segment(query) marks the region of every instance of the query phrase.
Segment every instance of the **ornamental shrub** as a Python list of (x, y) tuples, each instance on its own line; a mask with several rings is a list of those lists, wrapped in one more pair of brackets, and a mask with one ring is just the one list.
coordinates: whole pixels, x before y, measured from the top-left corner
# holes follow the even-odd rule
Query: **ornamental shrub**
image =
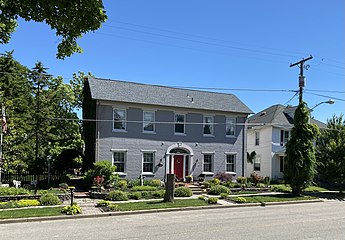
[(96, 207), (105, 207), (110, 205), (110, 201), (104, 200), (99, 200), (97, 203)]
[(118, 211), (119, 209), (119, 205), (115, 204), (110, 204), (108, 207), (110, 211)]
[(132, 179), (128, 180), (128, 187), (131, 188), (135, 186), (140, 186), (140, 180), (138, 179)]
[(128, 182), (125, 180), (119, 180), (116, 185), (116, 187), (122, 190), (123, 190), (127, 189), (128, 185)]
[(237, 203), (246, 203), (246, 199), (243, 197), (238, 197), (233, 200)]
[(129, 194), (129, 199), (133, 199), (137, 200), (142, 198), (142, 193), (140, 192), (133, 192)]
[(148, 180), (144, 180), (144, 185), (146, 186), (150, 186), (159, 187), (161, 184), (161, 180), (159, 179), (146, 179)]
[(226, 186), (230, 188), (240, 188), (240, 184), (236, 182), (228, 181), (224, 183), (223, 182), (223, 186)]
[(42, 205), (44, 206), (57, 205), (61, 204), (61, 202), (57, 195), (52, 193), (48, 193), (43, 195), (42, 195), (39, 200), (41, 204)]
[(128, 198), (128, 194), (125, 192), (119, 190), (115, 190), (110, 192), (109, 192), (106, 198), (107, 200), (116, 201), (126, 201), (130, 198)]
[(74, 215), (78, 214), (82, 212), (81, 209), (81, 207), (77, 205), (69, 206), (71, 205), (67, 206), (63, 207), (64, 208), (60, 211), (63, 213), (66, 213), (68, 215)]
[(177, 197), (189, 197), (193, 195), (193, 194), (192, 190), (187, 187), (178, 187), (180, 188), (176, 188), (174, 196)]
[(213, 195), (221, 195), (219, 194), (224, 193), (229, 194), (230, 192), (229, 188), (226, 187), (221, 185), (215, 185), (217, 186), (212, 186), (208, 193), (208, 194)]
[(277, 185), (272, 185), (271, 187), (271, 191), (274, 192), (283, 192), (287, 193), (291, 192), (291, 187), (287, 185), (281, 184)]
[(203, 200), (205, 200), (205, 196), (204, 195), (200, 195), (199, 197), (198, 195), (198, 199)]
[(60, 190), (61, 189), (67, 190), (69, 187), (70, 186), (66, 183), (60, 183), (59, 186)]
[(158, 190), (153, 192), (152, 191), (152, 196), (155, 198), (164, 198), (165, 194), (165, 190)]
[(113, 184), (116, 179), (117, 178), (119, 177), (113, 173), (116, 171), (116, 166), (112, 165), (111, 161), (105, 160), (103, 161), (101, 161), (94, 163), (93, 169), (90, 169), (86, 174), (85, 179), (87, 183), (87, 184), (91, 186), (94, 180), (97, 176), (102, 177), (103, 177), (103, 183), (104, 185), (108, 185)]
[(7, 187), (0, 187), (0, 196), (7, 196), (11, 195), (9, 196), (22, 195), (29, 195), (30, 193), (30, 191), (24, 188)]
[(247, 178), (245, 177), (237, 177), (237, 182), (240, 184), (247, 184)]
[(229, 194), (225, 193), (221, 193), (220, 196), (221, 199), (226, 199), (227, 198)]
[(39, 201), (35, 199), (24, 199), (17, 201), (17, 203), (18, 207), (22, 207), (35, 206), (39, 206), (41, 205)]
[(151, 186), (135, 186), (131, 189), (134, 191), (156, 191), (157, 189), (157, 187)]
[(232, 180), (232, 175), (224, 172), (218, 172), (217, 174), (216, 172), (215, 178), (219, 179), (221, 182), (233, 181)]
[(219, 185), (220, 184), (220, 180), (218, 178), (214, 178), (208, 181), (212, 187), (214, 185)]
[(207, 200), (208, 204), (217, 204), (218, 202), (218, 198), (214, 197), (209, 197)]

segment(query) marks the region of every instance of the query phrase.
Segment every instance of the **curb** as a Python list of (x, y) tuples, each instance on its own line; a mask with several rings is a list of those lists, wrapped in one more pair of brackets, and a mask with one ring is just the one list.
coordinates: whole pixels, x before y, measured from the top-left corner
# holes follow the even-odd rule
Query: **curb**
[(159, 209), (139, 210), (135, 211), (113, 212), (106, 212), (97, 214), (73, 215), (69, 215), (45, 217), (20, 218), (12, 219), (8, 219), (0, 220), (0, 224), (16, 223), (33, 222), (37, 222), (57, 220), (76, 219), (90, 218), (101, 217), (118, 216), (129, 215), (135, 215), (151, 213), (168, 212), (184, 211), (201, 210), (209, 209), (232, 208), (255, 207), (261, 206), (263, 207), (267, 206), (284, 205), (293, 204), (316, 203), (325, 202), (319, 198), (314, 200), (295, 201), (281, 202), (259, 203), (233, 204), (235, 205), (220, 205), (202, 206), (196, 207), (174, 208)]

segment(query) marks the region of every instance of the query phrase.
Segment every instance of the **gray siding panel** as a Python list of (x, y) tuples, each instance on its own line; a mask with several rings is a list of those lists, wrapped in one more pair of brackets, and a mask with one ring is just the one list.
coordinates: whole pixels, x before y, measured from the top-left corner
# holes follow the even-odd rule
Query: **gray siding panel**
[[(214, 152), (214, 173), (221, 172), (225, 172), (225, 152), (236, 152), (236, 168), (237, 176), (242, 176), (242, 141), (243, 125), (236, 126), (236, 137), (225, 137), (225, 115), (215, 115), (214, 119), (216, 123), (223, 123), (214, 126), (214, 137), (207, 137), (203, 136), (203, 124), (186, 124), (186, 136), (174, 135), (174, 111), (158, 110), (155, 113), (155, 122), (171, 122), (169, 123), (162, 123), (156, 124), (156, 134), (151, 134), (143, 133), (142, 128), (143, 110), (139, 108), (127, 108), (127, 132), (113, 132), (112, 113), (112, 106), (104, 105), (98, 105), (98, 117), (99, 121), (97, 130), (98, 134), (96, 149), (97, 154), (96, 161), (107, 160), (112, 161), (112, 155), (111, 149), (127, 149), (126, 177), (131, 179), (138, 178), (141, 173), (142, 165), (142, 150), (155, 150), (155, 171), (154, 175), (149, 177), (164, 179), (166, 171), (166, 167), (165, 154), (169, 146), (181, 142), (191, 147), (194, 153), (194, 171), (193, 175), (196, 179), (202, 173), (203, 165), (203, 157), (202, 152)], [(186, 113), (186, 122), (199, 123), (203, 123), (203, 115), (195, 113)], [(241, 117), (236, 119), (236, 123), (244, 123), (245, 118)], [(163, 167), (157, 167), (162, 158)]]

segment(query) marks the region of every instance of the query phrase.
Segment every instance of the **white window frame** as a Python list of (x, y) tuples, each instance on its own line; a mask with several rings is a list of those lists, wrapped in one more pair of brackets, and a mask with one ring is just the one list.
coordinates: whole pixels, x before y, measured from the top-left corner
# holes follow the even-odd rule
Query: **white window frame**
[[(211, 175), (215, 173), (213, 173), (214, 169), (214, 153), (210, 152), (211, 153), (206, 152), (201, 154), (203, 154), (203, 157), (202, 174)], [(208, 169), (211, 171), (206, 171), (205, 168), (205, 158), (206, 154), (207, 156), (211, 156), (211, 160), (210, 164), (211, 168), (210, 166), (211, 169)]]
[[(142, 153), (142, 174), (145, 175), (152, 175), (154, 174), (155, 160), (156, 155), (155, 152), (157, 151), (149, 150), (143, 150), (141, 151)], [(144, 155), (147, 154), (153, 154), (152, 165), (152, 171), (150, 172), (144, 172), (144, 167), (145, 161), (144, 163), (145, 158)]]
[[(153, 111), (143, 111), (143, 133), (155, 133), (155, 112)], [(154, 118), (148, 121), (145, 120), (145, 113), (149, 113), (152, 114), (153, 117)], [(153, 129), (152, 131), (146, 130), (145, 131), (145, 127), (148, 125), (146, 124), (149, 124), (152, 123)]]
[(260, 144), (260, 132), (259, 131), (255, 131), (255, 141), (254, 139), (255, 143), (254, 141), (255, 146), (259, 146)]
[[(127, 109), (115, 108), (113, 108), (113, 131), (116, 132), (126, 132), (127, 130)], [(114, 115), (115, 111), (123, 111), (124, 113), (124, 119), (118, 120), (118, 122), (122, 122), (122, 126), (123, 126), (125, 127), (121, 129), (115, 128), (115, 120), (116, 122)]]
[[(175, 113), (174, 116), (174, 134), (177, 135), (185, 135), (186, 133), (186, 123), (185, 125), (186, 119), (186, 114), (180, 113)], [(183, 125), (183, 132), (176, 132), (176, 124), (180, 124)], [(178, 115), (183, 116), (183, 122), (179, 122), (175, 121), (178, 119), (176, 118)]]
[(283, 142), (284, 146), (286, 145), (290, 138), (291, 133), (289, 132), (291, 131), (284, 130)]
[[(226, 153), (225, 158), (225, 172), (228, 173), (232, 173), (230, 174), (236, 173), (236, 153)], [(233, 163), (228, 163), (228, 156), (232, 156), (233, 157), (232, 161), (233, 159)], [(233, 171), (228, 171), (228, 166), (229, 164), (233, 166)]]
[(111, 150), (112, 154), (112, 165), (115, 165), (116, 167), (115, 160), (115, 153), (123, 153), (124, 156), (123, 161), (124, 169), (123, 169), (124, 171), (119, 172), (117, 168), (115, 172), (116, 173), (120, 175), (126, 175), (127, 173), (126, 174), (127, 160), (127, 154), (128, 150), (126, 149), (113, 149)]
[[(214, 116), (208, 115), (204, 115), (203, 118), (203, 136), (214, 136)], [(205, 133), (205, 126), (208, 125), (209, 125), (210, 131), (210, 133)], [(208, 118), (212, 119), (211, 120), (211, 123), (207, 123), (206, 120)]]
[[(226, 125), (225, 123), (226, 127), (226, 136), (229, 137), (234, 137), (236, 134), (236, 119), (234, 118), (227, 117), (226, 120)], [(231, 128), (232, 125), (233, 129), (233, 134), (228, 134), (228, 128)], [(232, 121), (232, 123), (229, 123), (229, 121)]]

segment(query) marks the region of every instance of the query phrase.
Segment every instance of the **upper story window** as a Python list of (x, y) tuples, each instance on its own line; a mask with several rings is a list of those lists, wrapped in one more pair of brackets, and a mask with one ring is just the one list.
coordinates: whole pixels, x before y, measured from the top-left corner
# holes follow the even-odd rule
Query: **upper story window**
[(203, 134), (206, 135), (213, 135), (213, 122), (214, 124), (213, 116), (204, 116), (203, 121)]
[(155, 152), (143, 152), (143, 162), (142, 169), (143, 173), (153, 173), (154, 171)]
[(211, 154), (203, 154), (203, 172), (209, 172), (209, 173), (213, 172), (213, 156), (215, 155)]
[(113, 129), (116, 131), (126, 131), (126, 110), (124, 109), (113, 109)]
[(235, 134), (235, 119), (233, 118), (226, 118), (226, 136), (234, 136)]
[(185, 134), (185, 114), (180, 114), (176, 113), (175, 116), (174, 132), (178, 134)]
[(236, 160), (236, 155), (234, 154), (227, 154), (226, 157), (226, 164), (225, 162), (226, 168), (226, 172), (236, 172), (236, 164), (235, 166)]
[(116, 172), (119, 173), (125, 173), (126, 171), (126, 158), (127, 153), (126, 151), (116, 150), (114, 151), (113, 152), (113, 165), (117, 166), (116, 167)]
[(290, 138), (290, 131), (282, 130), (281, 130), (280, 137), (280, 144), (281, 146), (285, 146)]
[(155, 132), (155, 112), (151, 111), (144, 111), (143, 114), (143, 132)]
[(258, 146), (260, 142), (260, 132), (256, 131), (258, 132), (255, 132), (255, 145)]

